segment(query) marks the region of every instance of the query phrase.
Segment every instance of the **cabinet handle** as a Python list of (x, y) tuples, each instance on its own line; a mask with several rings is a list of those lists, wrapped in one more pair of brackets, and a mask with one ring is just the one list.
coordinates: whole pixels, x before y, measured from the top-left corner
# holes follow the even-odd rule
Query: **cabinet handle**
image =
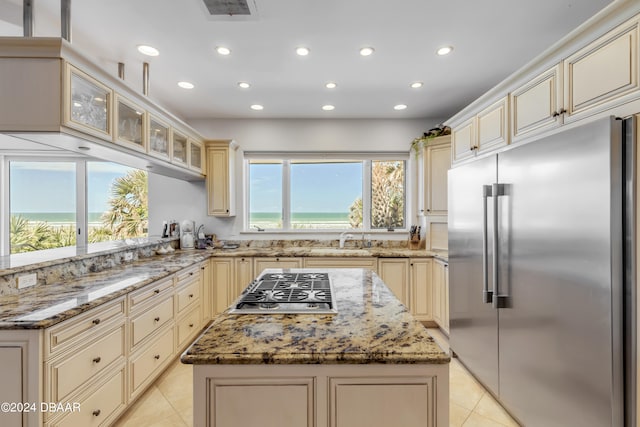
[(98, 325), (101, 321), (98, 317), (97, 319), (95, 319), (91, 322), (95, 325)]
[(191, 328), (195, 325), (192, 323), (190, 323), (189, 326)]
[(99, 409), (95, 410), (92, 413), (92, 415), (97, 417), (98, 416), (101, 414), (101, 410)]
[(427, 212), (430, 212), (430, 209), (426, 209)]
[(555, 111), (552, 115), (553, 118), (554, 116), (554, 118), (559, 116), (560, 114), (560, 113), (556, 111), (556, 113)]
[(155, 294), (159, 294), (160, 292), (160, 290), (159, 289), (155, 289), (154, 292)]
[(160, 317), (155, 317), (154, 320), (155, 322), (159, 322), (160, 321)]
[(560, 110), (559, 113), (559, 114), (563, 114), (567, 113), (567, 109), (566, 111), (564, 108)]
[(92, 360), (95, 363), (99, 363), (101, 361), (101, 357), (97, 357)]
[(159, 360), (160, 356), (161, 355), (158, 354), (154, 355), (154, 359)]

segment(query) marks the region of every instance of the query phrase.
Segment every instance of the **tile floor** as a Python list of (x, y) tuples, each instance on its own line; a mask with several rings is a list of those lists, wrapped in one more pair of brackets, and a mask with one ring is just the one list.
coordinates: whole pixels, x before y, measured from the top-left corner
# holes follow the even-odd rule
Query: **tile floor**
[[(115, 427), (192, 427), (192, 371), (190, 365), (183, 365), (177, 359), (167, 370), (116, 423)], [(450, 365), (450, 427), (518, 427), (518, 425), (480, 384), (470, 375), (457, 359), (453, 359)], [(448, 352), (448, 340), (438, 329), (428, 329), (443, 349)]]

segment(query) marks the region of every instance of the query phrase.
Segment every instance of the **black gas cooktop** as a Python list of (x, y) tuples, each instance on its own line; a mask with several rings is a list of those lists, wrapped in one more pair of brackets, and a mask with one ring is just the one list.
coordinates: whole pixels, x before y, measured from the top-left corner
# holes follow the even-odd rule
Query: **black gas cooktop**
[(231, 313), (244, 314), (287, 313), (302, 314), (336, 314), (332, 285), (328, 273), (268, 273), (261, 276), (249, 285), (230, 311)]

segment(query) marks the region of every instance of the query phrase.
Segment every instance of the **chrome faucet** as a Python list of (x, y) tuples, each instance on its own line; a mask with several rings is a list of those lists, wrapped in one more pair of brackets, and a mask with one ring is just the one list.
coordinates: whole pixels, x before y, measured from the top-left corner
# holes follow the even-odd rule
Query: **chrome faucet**
[(344, 248), (345, 241), (349, 239), (353, 239), (354, 236), (347, 231), (345, 231), (341, 233), (339, 239), (339, 248)]

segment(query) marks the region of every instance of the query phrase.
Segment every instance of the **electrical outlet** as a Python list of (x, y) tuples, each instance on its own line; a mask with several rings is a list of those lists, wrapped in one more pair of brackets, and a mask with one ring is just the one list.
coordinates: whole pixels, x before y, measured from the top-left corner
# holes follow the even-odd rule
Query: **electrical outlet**
[(131, 261), (133, 258), (133, 253), (131, 252), (125, 252), (124, 256), (124, 260), (127, 261)]
[(37, 273), (31, 273), (33, 274), (28, 274), (20, 276), (17, 279), (17, 289), (21, 289), (29, 287), (36, 285), (37, 281)]

